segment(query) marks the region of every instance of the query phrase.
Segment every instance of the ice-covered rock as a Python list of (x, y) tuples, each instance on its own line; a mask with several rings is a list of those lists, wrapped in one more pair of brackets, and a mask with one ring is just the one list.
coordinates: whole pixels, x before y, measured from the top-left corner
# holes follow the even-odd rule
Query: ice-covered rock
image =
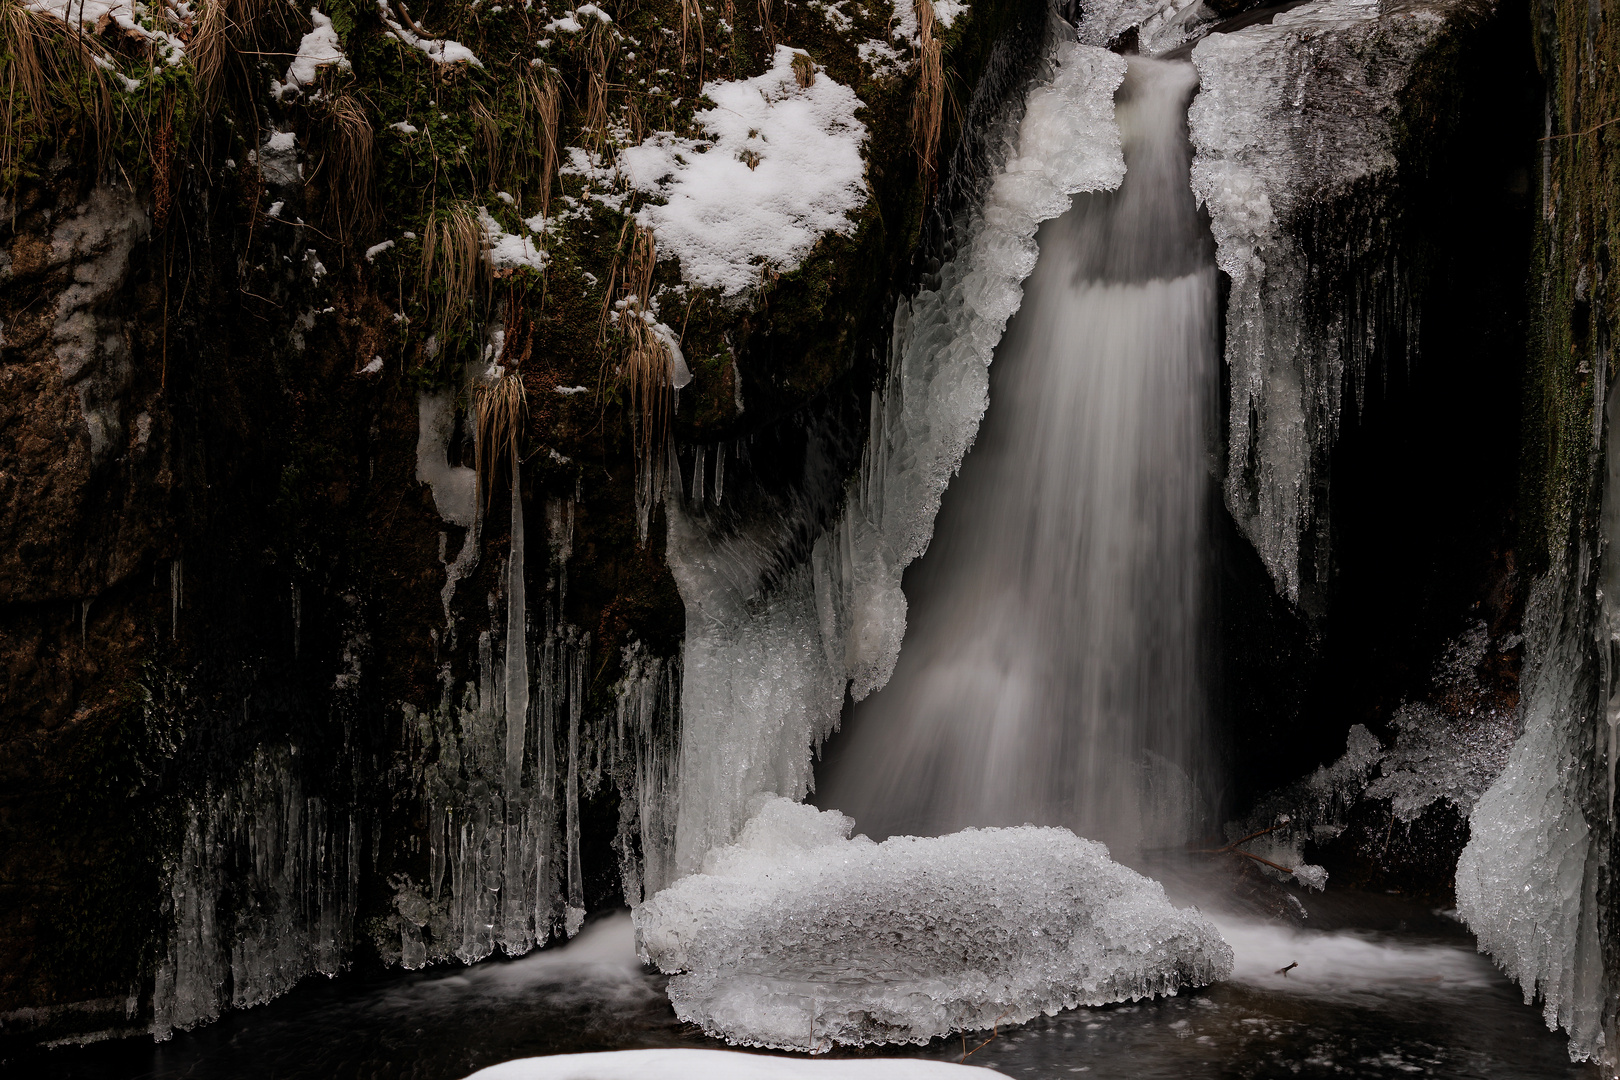
[(1579, 615), (1583, 582), (1557, 570), (1534, 583), (1526, 612), (1527, 663), (1523, 681), (1524, 734), (1512, 748), (1505, 771), (1480, 798), (1470, 819), (1470, 839), (1456, 867), (1457, 909), (1477, 937), (1478, 943), (1520, 985), (1527, 1004), (1540, 997), (1547, 1025), (1568, 1031), (1572, 1058), (1583, 1059), (1602, 1049), (1605, 980), (1599, 930), (1599, 850), (1582, 806), (1582, 757), (1589, 752), (1590, 728), (1583, 722), (1592, 701), (1583, 661), (1592, 643)]
[[(1321, 0), (1278, 13), (1270, 23), (1203, 38), (1191, 54), (1202, 86), (1189, 112), (1194, 192), (1208, 205), (1220, 266), (1231, 278), (1224, 352), (1230, 371), (1227, 507), (1265, 562), (1280, 593), (1292, 601), (1327, 576), (1326, 457), (1337, 436), (1342, 401), (1357, 388), (1372, 351), (1399, 347), (1412, 314), (1393, 266), (1391, 209), (1384, 203), (1394, 184), (1400, 99), (1417, 61), (1461, 5), (1453, 0), (1392, 4), (1368, 0)], [(1325, 214), (1336, 221), (1361, 221), (1329, 250), (1313, 251), (1314, 218)]]
[(939, 838), (893, 837), (881, 843), (849, 835), (854, 823), (844, 815), (777, 798), (762, 800), (735, 844), (711, 851), (701, 873), (688, 876), (644, 903), (635, 915), (643, 954), (672, 977), (668, 990), (679, 1017), (735, 1044), (823, 1051), (837, 1044), (920, 1042), (955, 1031), (983, 1029), (1067, 1008), (1166, 995), (1226, 976), (1233, 953), (1213, 925), (1196, 910), (1174, 908), (1159, 884), (1109, 859), (1106, 848), (1059, 828), (973, 829)]

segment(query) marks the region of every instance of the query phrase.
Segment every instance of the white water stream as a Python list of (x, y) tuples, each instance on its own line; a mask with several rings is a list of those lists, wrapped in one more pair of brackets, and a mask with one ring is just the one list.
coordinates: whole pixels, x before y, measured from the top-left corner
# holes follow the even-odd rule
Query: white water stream
[(1068, 212), (1040, 229), (1038, 262), (992, 367), (991, 408), (972, 451), (945, 497), (931, 548), (905, 581), (912, 614), (896, 672), (887, 687), (856, 707), (846, 742), (825, 771), (819, 802), (845, 810), (872, 836), (901, 832), (939, 834), (971, 825), (1059, 824), (1123, 850), (1180, 841), (1197, 823), (1204, 735), (1199, 673), (1203, 609), (1203, 523), (1210, 486), (1208, 448), (1215, 374), (1216, 275), (1208, 231), (1189, 190), (1185, 115), (1198, 80), (1191, 63), (1132, 57), (1115, 105), (1127, 166), (1118, 191), (1079, 195)]

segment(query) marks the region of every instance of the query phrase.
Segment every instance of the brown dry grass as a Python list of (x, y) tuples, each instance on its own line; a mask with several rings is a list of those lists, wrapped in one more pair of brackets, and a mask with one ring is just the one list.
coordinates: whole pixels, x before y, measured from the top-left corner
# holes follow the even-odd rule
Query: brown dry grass
[(527, 410), (526, 390), (521, 372), (514, 368), (492, 382), (479, 383), (474, 393), (476, 423), (475, 464), (482, 504), (487, 506), (503, 459), (510, 459), (514, 464), (519, 460), (521, 442)]
[(671, 351), (647, 321), (657, 256), (652, 231), (634, 225), (622, 274), (619, 325), (625, 340), (618, 381), (626, 388), (631, 417), (633, 449), (637, 462), (637, 506), (645, 511), (661, 494), (673, 409), (673, 393), (669, 376)]
[(454, 324), (469, 314), (479, 293), (490, 281), (490, 267), (484, 251), (483, 231), (476, 211), (470, 205), (458, 203), (445, 207), (436, 207), (430, 213), (423, 237), (422, 282), (423, 292), (428, 292), (435, 279), (443, 281), (443, 293), (434, 323), (439, 339), (444, 342)]
[(512, 90), (516, 97), (518, 137), (510, 155), (491, 154), (491, 160), (503, 161), (502, 168), (532, 183), (532, 193), (537, 195), (542, 212), (548, 212), (551, 190), (559, 164), (558, 131), (561, 109), (561, 88), (553, 71), (525, 66), (518, 71)]
[(683, 69), (689, 65), (689, 39), (691, 27), (695, 23), (698, 45), (699, 69), (699, 85), (703, 82), (702, 73), (705, 44), (705, 36), (699, 0), (681, 0), (681, 65)]
[(54, 18), (25, 9), (19, 0), (0, 0), (0, 103), (0, 167), (9, 171), (26, 128), (39, 132), (52, 129), (59, 102), (69, 103), (86, 125), (96, 148), (99, 166), (106, 166), (117, 113), (107, 74), (96, 61), (108, 62), (103, 48), (91, 34), (74, 33)]
[(914, 145), (922, 170), (931, 176), (935, 173), (946, 94), (941, 43), (936, 35), (936, 21), (931, 0), (914, 0), (919, 23), (919, 50), (918, 83), (913, 101), (912, 126)]
[(323, 156), (322, 167), (328, 169), (329, 202), (340, 237), (347, 243), (373, 223), (375, 208), (373, 180), (374, 154), (374, 132), (372, 123), (362, 102), (352, 94), (335, 93), (328, 98), (326, 122), (322, 127)]

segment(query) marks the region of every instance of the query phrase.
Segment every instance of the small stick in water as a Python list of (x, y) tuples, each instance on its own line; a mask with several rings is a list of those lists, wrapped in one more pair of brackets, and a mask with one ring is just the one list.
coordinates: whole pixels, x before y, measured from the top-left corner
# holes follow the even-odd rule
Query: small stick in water
[(1287, 977), (1289, 971), (1297, 967), (1299, 963), (1295, 962), (1292, 962), (1284, 967), (1277, 970), (1275, 973), (1284, 977)]

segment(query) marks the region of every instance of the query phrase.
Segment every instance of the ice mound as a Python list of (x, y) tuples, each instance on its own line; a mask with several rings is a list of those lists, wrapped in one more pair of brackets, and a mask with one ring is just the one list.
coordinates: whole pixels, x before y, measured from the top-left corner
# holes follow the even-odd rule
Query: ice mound
[(762, 798), (736, 843), (711, 852), (702, 869), (652, 897), (635, 915), (643, 957), (674, 976), (668, 988), (677, 1016), (735, 1044), (818, 1051), (839, 1045), (924, 1041), (953, 1032), (1027, 1021), (1039, 1013), (1166, 994), (1227, 976), (1234, 956), (1216, 928), (1196, 910), (1172, 907), (1159, 884), (1111, 860), (1105, 847), (1058, 828), (972, 829), (940, 838), (895, 837), (880, 843), (851, 834), (852, 819), (780, 798)]
[(811, 1061), (729, 1051), (684, 1049), (650, 1049), (559, 1055), (514, 1060), (481, 1070), (466, 1080), (704, 1080), (966, 1080), (995, 1074), (991, 1070), (965, 1065), (910, 1059), (879, 1059)]

